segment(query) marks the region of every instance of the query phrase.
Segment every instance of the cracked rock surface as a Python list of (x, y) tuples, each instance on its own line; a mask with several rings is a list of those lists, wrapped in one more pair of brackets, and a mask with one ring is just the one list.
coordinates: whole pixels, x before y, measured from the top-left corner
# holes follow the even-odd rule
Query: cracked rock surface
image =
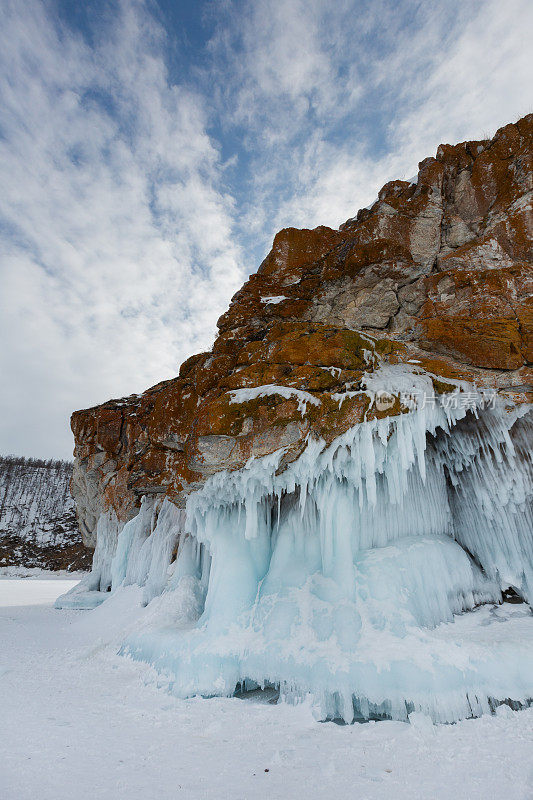
[[(335, 230), (322, 226), (312, 230), (283, 229), (276, 235), (271, 252), (235, 296), (218, 323), (219, 334), (210, 352), (195, 355), (183, 363), (178, 376), (140, 394), (72, 414), (72, 426), (76, 443), (72, 486), (82, 535), (92, 545), (99, 513), (111, 507), (122, 522), (135, 514), (142, 493), (165, 494), (182, 507), (189, 492), (218, 470), (241, 468), (251, 456), (263, 456), (285, 446), (284, 464), (299, 456), (309, 435), (329, 441), (373, 412), (363, 389), (364, 375), (382, 363), (414, 362), (440, 380), (465, 379), (510, 395), (511, 400), (533, 400), (533, 235), (533, 114), (500, 129), (491, 140), (439, 146), (436, 156), (420, 162), (417, 182), (391, 181), (382, 188), (375, 203)], [(232, 391), (267, 385), (290, 387), (309, 392), (321, 402), (301, 407), (297, 397), (269, 393), (240, 403), (232, 402)]]

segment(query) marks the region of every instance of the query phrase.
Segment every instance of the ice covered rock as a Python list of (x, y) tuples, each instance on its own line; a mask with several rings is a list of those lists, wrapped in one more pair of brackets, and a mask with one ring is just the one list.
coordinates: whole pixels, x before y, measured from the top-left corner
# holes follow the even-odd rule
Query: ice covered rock
[[(144, 499), (140, 513), (121, 529), (111, 567), (113, 593), (132, 582), (144, 587), (143, 603), (165, 595), (167, 608), (177, 591), (190, 612), (174, 619), (172, 625), (152, 613), (150, 624), (127, 636), (121, 652), (150, 663), (170, 680), (171, 689), (177, 696), (231, 694), (239, 687), (276, 686), (288, 700), (312, 694), (325, 718), (360, 719), (390, 717), (405, 719), (414, 711), (448, 722), (494, 709), (502, 700), (526, 705), (533, 696), (533, 618), (530, 612), (505, 621), (506, 633), (486, 636), (487, 617), (475, 610), (501, 603), (501, 590), (511, 584), (525, 598), (532, 597), (531, 573), (524, 569), (531, 556), (531, 515), (532, 463), (522, 444), (531, 437), (532, 415), (525, 409), (508, 410), (502, 403), (487, 408), (484, 396), (473, 392), (467, 403), (450, 404), (445, 396), (434, 405), (360, 423), (327, 445), (324, 441), (310, 441), (300, 457), (280, 472), (283, 452), (250, 461), (242, 470), (218, 473), (190, 495), (185, 513), (168, 501)], [(383, 380), (396, 391), (411, 389), (426, 377), (394, 368), (367, 380), (376, 393)], [(465, 638), (463, 618), (475, 617), (475, 636)], [(114, 532), (108, 527), (105, 534), (112, 543)]]
[[(498, 131), (492, 142), (440, 146), (435, 157), (421, 162), (416, 182), (389, 181), (374, 204), (337, 229), (281, 230), (263, 264), (234, 297), (211, 351), (187, 359), (177, 377), (132, 397), (73, 414), (76, 454), (73, 488), (84, 536), (97, 538), (93, 571), (83, 586), (58, 603), (95, 603), (134, 584), (141, 586), (147, 622), (126, 637), (122, 651), (153, 664), (168, 677), (175, 694), (231, 694), (238, 688), (274, 685), (286, 697), (314, 696), (325, 718), (360, 719), (426, 714), (436, 721), (452, 721), (495, 708), (502, 700), (525, 705), (533, 696), (531, 611), (500, 617), (494, 612), (508, 588), (529, 603), (533, 597), (532, 486), (532, 315), (531, 226), (533, 114)], [(158, 619), (158, 605), (185, 609), (170, 620), (167, 611)]]

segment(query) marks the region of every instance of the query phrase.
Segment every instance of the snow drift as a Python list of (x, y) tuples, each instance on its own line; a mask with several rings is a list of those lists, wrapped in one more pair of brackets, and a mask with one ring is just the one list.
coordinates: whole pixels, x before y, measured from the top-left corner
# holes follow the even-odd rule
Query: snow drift
[[(431, 381), (404, 368), (378, 372), (366, 382), (372, 397), (386, 385), (400, 395), (407, 413), (364, 421), (327, 446), (312, 439), (299, 459), (280, 471), (282, 451), (249, 462), (243, 470), (217, 473), (189, 497), (186, 510), (145, 496), (139, 514), (120, 529), (111, 511), (100, 517), (92, 574), (56, 604), (60, 607), (90, 608), (131, 584), (142, 586), (144, 606), (164, 595), (166, 610), (173, 604), (179, 611), (174, 618), (150, 613), (150, 623), (127, 635), (121, 652), (154, 665), (167, 678), (171, 691), (179, 696), (232, 694), (238, 689), (274, 686), (289, 700), (313, 694), (321, 717), (349, 721), (383, 717), (405, 719), (412, 711), (423, 711), (437, 721), (450, 722), (489, 711), (502, 702), (524, 706), (533, 696), (533, 619), (528, 605), (501, 607), (502, 591), (510, 589), (528, 604), (533, 597), (532, 464), (530, 446), (533, 420), (529, 407), (508, 407), (460, 384), (455, 393), (427, 400)], [(488, 634), (487, 614), (498, 615), (500, 635)]]

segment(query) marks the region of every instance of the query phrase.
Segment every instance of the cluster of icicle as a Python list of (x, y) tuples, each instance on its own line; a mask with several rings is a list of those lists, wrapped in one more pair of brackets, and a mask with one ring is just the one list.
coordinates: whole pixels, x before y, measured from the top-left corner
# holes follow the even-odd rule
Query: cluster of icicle
[(507, 620), (508, 636), (488, 634), (490, 618), (479, 605), (500, 603), (502, 590), (511, 587), (529, 603), (533, 597), (531, 413), (526, 408), (486, 407), (483, 395), (471, 393), (470, 402), (428, 404), (401, 415), (362, 422), (327, 446), (312, 439), (298, 460), (279, 472), (283, 451), (250, 462), (241, 471), (219, 472), (189, 497), (186, 512), (169, 503), (144, 499), (139, 514), (120, 530), (111, 513), (101, 517), (92, 576), (58, 605), (89, 607), (130, 584), (142, 586), (145, 605), (163, 593), (190, 592), (190, 612), (172, 626), (146, 628), (128, 636), (121, 650), (171, 676), (170, 689), (179, 696), (233, 694), (236, 689), (275, 686), (286, 699), (313, 695), (322, 718), (363, 719), (383, 717), (405, 719), (411, 711), (424, 711), (437, 721), (449, 722), (488, 711), (503, 700), (526, 704), (533, 696), (533, 619), (529, 613)]

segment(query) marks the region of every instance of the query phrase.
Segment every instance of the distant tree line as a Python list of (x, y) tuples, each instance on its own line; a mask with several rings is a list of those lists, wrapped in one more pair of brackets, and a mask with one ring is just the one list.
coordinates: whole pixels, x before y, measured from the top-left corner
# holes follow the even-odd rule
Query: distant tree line
[(50, 469), (63, 470), (67, 472), (72, 470), (73, 462), (68, 460), (54, 459), (41, 459), (37, 458), (12, 455), (0, 456), (0, 468), (10, 466), (24, 466), (36, 468), (38, 467)]

